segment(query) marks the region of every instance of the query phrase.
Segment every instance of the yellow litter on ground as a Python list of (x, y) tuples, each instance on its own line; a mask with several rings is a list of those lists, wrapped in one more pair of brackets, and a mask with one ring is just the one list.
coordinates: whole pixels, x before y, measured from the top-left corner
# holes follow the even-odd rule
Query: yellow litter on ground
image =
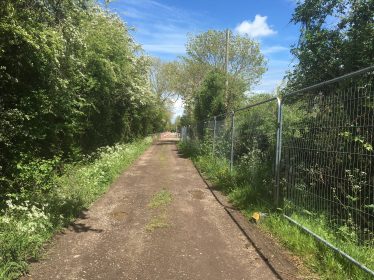
[(260, 219), (260, 212), (254, 212), (252, 216), (252, 220), (257, 223)]

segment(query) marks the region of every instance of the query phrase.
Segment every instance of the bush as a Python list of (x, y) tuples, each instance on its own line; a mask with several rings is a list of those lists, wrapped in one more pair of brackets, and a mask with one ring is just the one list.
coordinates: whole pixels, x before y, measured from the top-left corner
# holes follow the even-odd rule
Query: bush
[(183, 141), (179, 142), (178, 147), (179, 150), (184, 156), (189, 157), (195, 157), (201, 154), (202, 150), (199, 141), (195, 141), (191, 140), (192, 141)]

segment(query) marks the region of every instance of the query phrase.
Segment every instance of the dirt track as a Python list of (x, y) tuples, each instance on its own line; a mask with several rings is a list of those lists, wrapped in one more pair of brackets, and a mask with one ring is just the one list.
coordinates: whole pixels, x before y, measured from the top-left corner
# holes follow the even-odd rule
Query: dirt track
[[(242, 279), (279, 279), (237, 226), (225, 210), (217, 201), (199, 175), (190, 160), (178, 156), (174, 139), (162, 139), (146, 151), (132, 167), (122, 174), (107, 193), (102, 197), (79, 219), (67, 230), (56, 237), (43, 259), (32, 265), (27, 279), (171, 279), (225, 279), (229, 280)], [(164, 190), (172, 195), (171, 203), (155, 207), (150, 207), (151, 198)]]

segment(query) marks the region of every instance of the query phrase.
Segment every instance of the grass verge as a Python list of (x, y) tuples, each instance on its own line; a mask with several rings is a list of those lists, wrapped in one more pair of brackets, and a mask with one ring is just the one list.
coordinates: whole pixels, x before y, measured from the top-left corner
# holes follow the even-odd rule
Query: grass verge
[[(267, 232), (279, 242), (302, 260), (305, 266), (318, 275), (321, 279), (338, 280), (364, 280), (371, 279), (369, 275), (309, 235), (288, 221), (271, 207), (271, 195), (266, 192), (266, 185), (271, 181), (266, 179), (266, 170), (262, 168), (263, 162), (259, 162), (243, 168), (238, 167), (230, 174), (229, 165), (226, 160), (209, 155), (205, 155), (196, 148), (196, 144), (189, 145), (185, 143), (179, 143), (179, 149), (184, 155), (191, 158), (201, 173), (214, 184), (214, 186), (228, 196), (231, 202), (249, 218), (251, 217), (254, 211), (267, 212), (268, 216), (259, 225), (261, 229)], [(371, 269), (374, 269), (374, 252), (373, 248), (363, 247), (348, 241), (339, 241), (327, 226), (323, 217), (315, 217), (314, 221), (301, 217), (293, 216), (292, 218), (313, 229), (313, 231), (339, 247), (356, 259), (363, 263)]]
[(48, 181), (48, 189), (33, 191), (29, 190), (18, 194), (9, 194), (5, 207), (0, 214), (0, 279), (16, 279), (27, 270), (27, 265), (30, 260), (35, 260), (40, 256), (43, 244), (51, 238), (55, 233), (75, 219), (81, 211), (86, 209), (101, 195), (107, 191), (111, 183), (149, 147), (152, 141), (151, 137), (150, 137), (127, 144), (119, 144), (113, 147), (106, 147), (99, 150), (93, 159), (88, 159), (79, 163), (65, 165), (63, 174), (59, 176), (55, 175)]

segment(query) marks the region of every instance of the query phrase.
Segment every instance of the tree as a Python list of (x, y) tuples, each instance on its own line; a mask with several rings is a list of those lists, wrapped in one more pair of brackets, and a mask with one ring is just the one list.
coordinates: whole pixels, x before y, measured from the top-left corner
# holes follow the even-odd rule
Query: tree
[[(182, 95), (185, 102), (187, 112), (193, 110), (194, 95), (198, 92), (209, 72), (214, 70), (224, 71), (225, 67), (226, 37), (224, 31), (210, 30), (195, 36), (189, 37), (186, 47), (186, 56), (182, 57), (180, 64), (178, 75), (179, 79), (177, 91)], [(238, 89), (242, 88), (243, 92), (258, 82), (262, 75), (266, 70), (266, 62), (264, 57), (260, 51), (259, 44), (246, 36), (236, 35), (230, 36), (229, 49), (228, 71), (229, 89), (234, 88)], [(228, 93), (225, 102), (225, 110), (229, 111), (235, 108), (239, 103), (232, 94)]]
[(196, 122), (200, 122), (207, 119), (225, 112), (225, 75), (221, 70), (210, 71), (206, 77), (201, 87), (201, 88), (195, 96), (195, 103), (194, 114)]
[(352, 0), (307, 0), (298, 3), (292, 18), (292, 22), (296, 24), (300, 24), (300, 35), (298, 44), (292, 48), (291, 52), (298, 59), (298, 63), (291, 72), (287, 76), (289, 80), (287, 87), (290, 90), (297, 89), (323, 81), (372, 65), (374, 58), (374, 2), (371, 0), (364, 0), (360, 1)]
[[(266, 70), (266, 62), (264, 57), (260, 51), (259, 43), (246, 36), (236, 35), (234, 34), (230, 36), (229, 46), (228, 69), (228, 73), (233, 76), (241, 78), (246, 84), (248, 88), (257, 83), (260, 79), (262, 75)], [(200, 63), (216, 69), (225, 70), (226, 42), (226, 38), (225, 31), (210, 30), (195, 36), (190, 36), (186, 48), (187, 55), (184, 60), (188, 63)]]
[(200, 88), (203, 82), (205, 77), (213, 68), (200, 63), (193, 63), (191, 62), (187, 63), (184, 61), (180, 61), (175, 65), (177, 65), (176, 70), (173, 75), (175, 91), (181, 96), (184, 102), (185, 108), (185, 113), (191, 113), (193, 109), (194, 96)]
[(178, 70), (179, 66), (177, 62), (164, 62), (157, 58), (151, 58), (151, 64), (149, 68), (149, 77), (151, 89), (154, 94), (164, 103), (167, 103), (170, 99), (176, 95), (175, 92), (176, 87), (175, 83), (176, 81), (175, 76)]

